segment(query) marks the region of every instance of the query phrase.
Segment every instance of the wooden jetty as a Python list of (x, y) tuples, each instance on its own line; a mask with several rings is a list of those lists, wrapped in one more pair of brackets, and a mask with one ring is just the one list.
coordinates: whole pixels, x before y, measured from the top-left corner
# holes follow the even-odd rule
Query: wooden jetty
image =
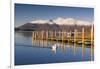
[(46, 40), (57, 41), (61, 41), (65, 42), (74, 43), (74, 42), (80, 44), (88, 44), (86, 45), (90, 44), (88, 45), (93, 44), (94, 44), (94, 29), (92, 26), (90, 30), (91, 31), (85, 32), (85, 28), (83, 27), (81, 31), (78, 31), (78, 29), (74, 29), (74, 31), (69, 30), (71, 31), (61, 30), (48, 30), (34, 31), (32, 33), (32, 39), (42, 40)]

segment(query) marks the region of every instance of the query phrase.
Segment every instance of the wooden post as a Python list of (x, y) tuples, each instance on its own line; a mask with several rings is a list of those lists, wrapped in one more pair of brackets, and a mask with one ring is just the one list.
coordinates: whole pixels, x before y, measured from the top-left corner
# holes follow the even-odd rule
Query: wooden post
[(91, 35), (90, 33), (91, 37), (91, 42), (90, 53), (90, 61), (92, 61), (92, 57), (93, 51), (93, 37), (94, 31), (93, 33), (94, 29), (93, 31), (94, 27), (93, 29), (94, 26), (92, 24), (91, 31)]
[(49, 31), (49, 39), (51, 39), (51, 31)]
[(40, 41), (41, 36), (40, 38), (40, 31), (38, 31), (38, 36)]
[(82, 43), (84, 43), (84, 36), (85, 38), (84, 32), (84, 28), (82, 28)]
[(39, 31), (37, 31), (37, 37), (39, 40)]
[(64, 38), (65, 42), (67, 40), (66, 36), (67, 38), (66, 33), (66, 29), (64, 32)]
[(72, 33), (70, 29), (69, 35), (69, 39), (68, 37), (70, 43), (71, 40), (71, 33)]
[(53, 37), (53, 35), (52, 30), (51, 32), (51, 41)]
[(35, 30), (35, 40), (37, 35), (36, 31)]
[(38, 30), (37, 32), (37, 40), (38, 38)]
[(52, 37), (51, 41), (52, 39), (53, 41), (53, 31), (51, 31), (52, 35), (51, 33)]
[(59, 35), (58, 40), (60, 40), (61, 36), (61, 31), (59, 31)]
[(84, 31), (84, 26), (82, 29), (82, 60), (84, 60), (84, 36), (85, 38)]
[(36, 40), (36, 30), (34, 33), (35, 37)]
[(48, 31), (46, 31), (46, 38), (48, 41)]
[(93, 30), (93, 26), (92, 24), (91, 31), (91, 44), (93, 44), (93, 34), (94, 34)]
[(70, 37), (70, 31), (68, 32), (67, 30), (66, 35), (66, 39), (69, 45)]
[(44, 32), (43, 36), (45, 41), (46, 38), (46, 31), (44, 31)]
[(50, 40), (52, 40), (52, 31), (50, 31)]
[(56, 29), (55, 31), (55, 37), (54, 35), (55, 41), (57, 37), (56, 34)]
[(70, 32), (66, 32), (66, 39), (68, 42), (69, 45), (70, 36)]
[(61, 36), (62, 34), (61, 38), (62, 38), (61, 40), (63, 41), (63, 31), (63, 29), (61, 33), (62, 33)]
[(78, 41), (77, 40), (77, 30), (75, 28), (74, 33), (74, 42)]
[(39, 39), (39, 35), (37, 30), (37, 39)]
[(66, 40), (66, 31), (64, 31), (64, 40)]
[(85, 36), (84, 32), (84, 28), (82, 28), (82, 60), (84, 60), (84, 40)]
[(52, 31), (53, 37), (53, 41), (54, 39), (54, 31)]
[(44, 39), (44, 31), (41, 31), (42, 39)]
[(34, 32), (32, 32), (32, 39), (34, 39)]

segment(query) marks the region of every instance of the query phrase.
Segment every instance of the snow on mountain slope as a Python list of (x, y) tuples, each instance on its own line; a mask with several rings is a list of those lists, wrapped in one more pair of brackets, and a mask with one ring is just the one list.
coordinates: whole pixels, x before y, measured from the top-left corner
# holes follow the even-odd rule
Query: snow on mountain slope
[(92, 25), (94, 23), (92, 22), (80, 20), (77, 20), (73, 18), (62, 18), (60, 17), (52, 20), (40, 19), (34, 20), (29, 23), (35, 23), (44, 24), (48, 23), (46, 24), (55, 24), (53, 23), (60, 25), (76, 25), (74, 24), (79, 25)]

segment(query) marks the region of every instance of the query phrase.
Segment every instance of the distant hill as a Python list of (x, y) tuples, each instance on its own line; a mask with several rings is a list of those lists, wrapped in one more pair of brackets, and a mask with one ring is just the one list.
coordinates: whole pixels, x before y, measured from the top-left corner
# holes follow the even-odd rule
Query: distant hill
[(76, 20), (71, 18), (66, 19), (62, 18), (56, 18), (58, 19), (50, 20), (42, 20), (38, 19), (40, 20), (35, 20), (25, 24), (21, 26), (15, 28), (16, 31), (35, 31), (39, 30), (37, 31), (42, 30), (66, 30), (67, 31), (72, 30), (72, 32), (75, 28), (79, 30), (80, 32), (83, 26), (86, 30), (87, 28), (87, 32), (91, 27), (92, 23), (91, 23), (87, 21)]
[(42, 30), (56, 30), (60, 29), (59, 25), (53, 24), (52, 25), (48, 24), (42, 24), (34, 23), (36, 24), (29, 23), (27, 23), (23, 25), (16, 28), (14, 29), (18, 31), (18, 30), (21, 31), (29, 31)]

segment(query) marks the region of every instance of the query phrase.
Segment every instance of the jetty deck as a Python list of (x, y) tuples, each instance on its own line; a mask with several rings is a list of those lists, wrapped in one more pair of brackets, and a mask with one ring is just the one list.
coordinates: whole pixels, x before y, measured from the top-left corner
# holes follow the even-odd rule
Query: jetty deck
[(49, 31), (51, 30), (47, 30), (43, 31), (45, 30), (37, 31), (33, 31), (32, 34), (32, 39), (43, 40), (47, 40), (56, 41), (60, 41), (73, 43), (73, 42), (81, 44), (94, 44), (94, 29), (92, 28), (89, 30), (91, 31), (85, 32), (85, 30), (83, 27), (81, 31), (79, 31), (76, 29), (74, 29), (74, 31), (69, 30), (71, 31), (61, 30), (58, 31), (56, 30)]

